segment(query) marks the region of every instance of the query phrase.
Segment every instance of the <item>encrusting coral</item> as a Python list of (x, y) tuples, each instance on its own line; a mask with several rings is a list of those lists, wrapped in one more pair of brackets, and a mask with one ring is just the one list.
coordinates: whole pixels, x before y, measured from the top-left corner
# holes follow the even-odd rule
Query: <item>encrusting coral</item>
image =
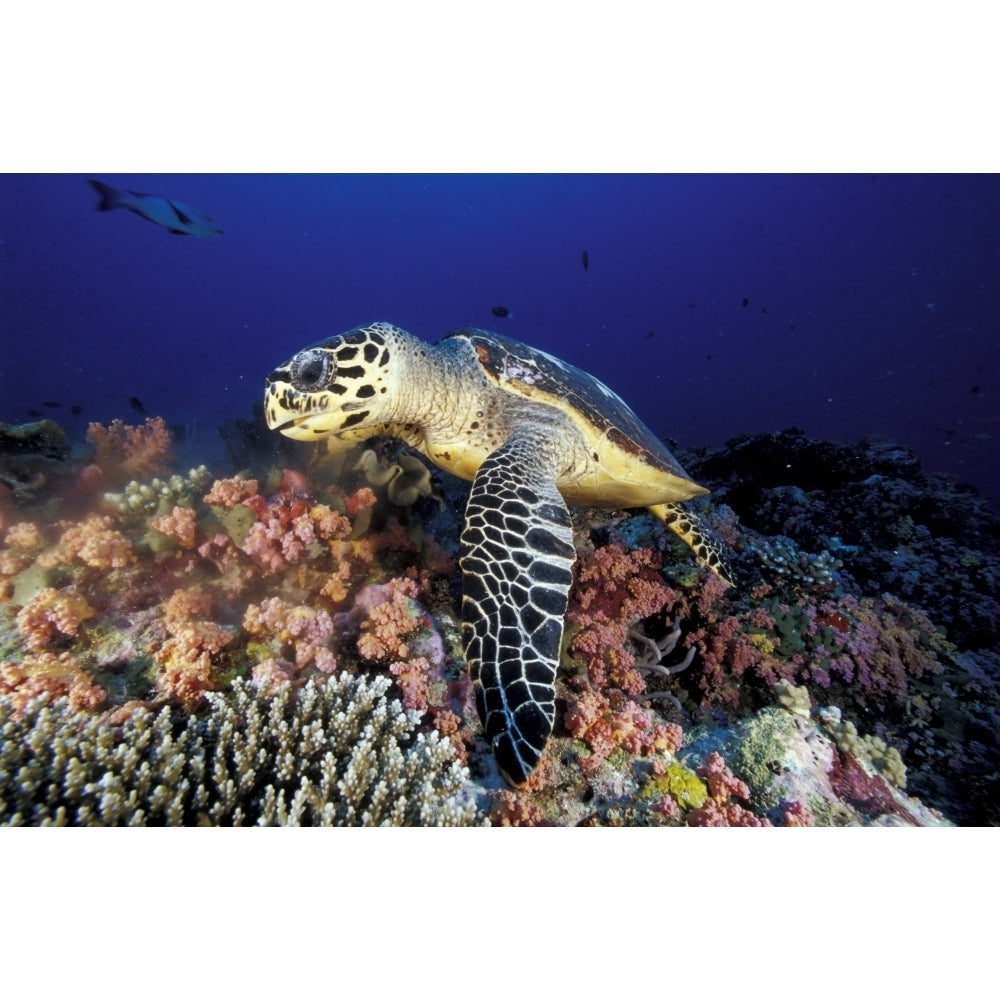
[(243, 681), (234, 682), (231, 698), (209, 694), (209, 711), (201, 716), (185, 716), (166, 706), (156, 711), (136, 706), (120, 723), (73, 711), (64, 700), (33, 699), (20, 714), (6, 698), (0, 697), (0, 823), (11, 825), (410, 825), (445, 826), (474, 824), (480, 818), (467, 785), (468, 771), (454, 760), (454, 749), (445, 737), (415, 731), (417, 717), (386, 696), (391, 683), (384, 676), (369, 679), (340, 675), (293, 691), (288, 686), (264, 698)]

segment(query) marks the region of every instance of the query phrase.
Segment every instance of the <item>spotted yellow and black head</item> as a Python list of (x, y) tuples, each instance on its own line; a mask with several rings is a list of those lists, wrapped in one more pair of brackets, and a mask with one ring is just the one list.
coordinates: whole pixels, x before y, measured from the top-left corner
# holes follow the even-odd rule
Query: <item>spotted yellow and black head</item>
[(402, 347), (408, 335), (387, 323), (375, 323), (317, 343), (303, 349), (265, 378), (265, 416), (268, 427), (294, 439), (311, 441), (332, 435), (355, 439), (366, 429), (372, 434), (391, 420), (399, 373), (394, 361), (397, 346)]

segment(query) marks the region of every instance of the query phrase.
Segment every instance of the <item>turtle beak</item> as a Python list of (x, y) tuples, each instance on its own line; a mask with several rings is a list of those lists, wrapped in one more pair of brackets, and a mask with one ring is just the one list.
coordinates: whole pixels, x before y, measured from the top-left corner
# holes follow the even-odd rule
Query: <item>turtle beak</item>
[(269, 425), (272, 430), (276, 430), (285, 436), (295, 440), (308, 441), (315, 441), (330, 434), (332, 430), (327, 426), (318, 426), (317, 415), (306, 415), (292, 418), (279, 425)]

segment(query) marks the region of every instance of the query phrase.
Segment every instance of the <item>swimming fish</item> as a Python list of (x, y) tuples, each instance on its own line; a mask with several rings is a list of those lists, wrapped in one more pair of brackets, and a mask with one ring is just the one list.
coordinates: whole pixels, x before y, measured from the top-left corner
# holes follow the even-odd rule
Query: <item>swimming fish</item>
[(501, 305), (492, 307), (491, 312), (493, 315), (499, 318), (508, 318), (511, 314), (510, 310)]
[(120, 190), (96, 180), (90, 179), (89, 183), (102, 198), (95, 208), (99, 211), (109, 211), (116, 208), (125, 208), (147, 220), (163, 227), (173, 234), (212, 238), (223, 234), (210, 216), (193, 207), (180, 202), (153, 195), (137, 192)]
[(143, 416), (147, 416), (148, 412), (142, 402), (137, 396), (133, 396), (128, 399), (129, 406), (138, 413)]
[(582, 265), (585, 271), (589, 266), (589, 254), (585, 249), (582, 253)]

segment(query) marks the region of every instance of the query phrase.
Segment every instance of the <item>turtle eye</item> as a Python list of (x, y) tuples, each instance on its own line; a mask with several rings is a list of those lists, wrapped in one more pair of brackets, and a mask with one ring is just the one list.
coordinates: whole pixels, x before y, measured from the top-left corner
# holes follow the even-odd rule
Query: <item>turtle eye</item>
[(315, 392), (326, 388), (333, 379), (335, 372), (335, 366), (331, 361), (330, 355), (326, 351), (319, 349), (308, 349), (299, 353), (293, 360), (290, 367), (291, 371), (290, 380), (294, 389), (304, 392)]

